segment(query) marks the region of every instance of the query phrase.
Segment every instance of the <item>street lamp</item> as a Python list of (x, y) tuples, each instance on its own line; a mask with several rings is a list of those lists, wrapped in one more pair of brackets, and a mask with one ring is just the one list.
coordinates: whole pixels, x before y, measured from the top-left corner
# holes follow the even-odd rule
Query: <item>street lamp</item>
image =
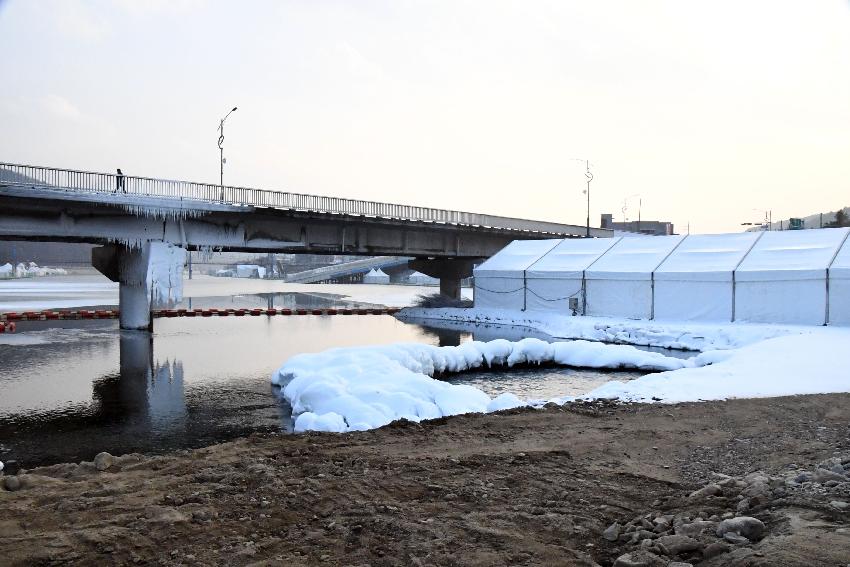
[(630, 198), (638, 197), (639, 201), (638, 211), (637, 228), (637, 232), (640, 233), (641, 231), (641, 220), (642, 198), (641, 194), (633, 194), (626, 197), (623, 202), (622, 213), (623, 211), (623, 222), (626, 223), (628, 219), (626, 214), (629, 207), (628, 204)]
[(223, 169), (225, 159), (223, 155), (224, 129), (224, 125), (225, 121), (229, 115), (237, 110), (237, 107), (232, 107), (234, 108), (230, 111), (221, 119), (219, 127), (220, 135), (218, 139), (218, 146), (220, 150), (220, 200), (224, 201)]
[[(749, 222), (739, 223), (743, 226), (760, 226), (763, 231), (772, 231), (772, 210), (764, 210), (764, 220), (760, 222)], [(761, 212), (763, 210), (754, 208), (753, 211), (757, 211)]]
[(586, 237), (590, 237), (590, 183), (594, 178), (589, 168), (589, 160), (576, 158), (570, 158), (575, 161), (585, 162), (586, 167), (585, 178), (586, 176), (587, 187), (584, 192), (587, 196), (587, 206), (586, 229)]

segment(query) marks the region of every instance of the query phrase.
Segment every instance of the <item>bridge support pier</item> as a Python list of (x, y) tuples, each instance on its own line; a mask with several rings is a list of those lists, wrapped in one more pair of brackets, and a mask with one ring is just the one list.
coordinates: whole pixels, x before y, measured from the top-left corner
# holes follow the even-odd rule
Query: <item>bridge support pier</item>
[(185, 250), (164, 241), (144, 241), (135, 246), (120, 244), (112, 244), (92, 249), (92, 265), (111, 280), (119, 283), (119, 304), (120, 310), (119, 323), (121, 330), (152, 330), (151, 307), (156, 306), (171, 306), (182, 299), (182, 275), (185, 258)]
[(472, 276), (475, 259), (441, 258), (416, 258), (408, 263), (410, 268), (440, 280), (440, 294), (455, 299), (461, 299), (461, 280)]

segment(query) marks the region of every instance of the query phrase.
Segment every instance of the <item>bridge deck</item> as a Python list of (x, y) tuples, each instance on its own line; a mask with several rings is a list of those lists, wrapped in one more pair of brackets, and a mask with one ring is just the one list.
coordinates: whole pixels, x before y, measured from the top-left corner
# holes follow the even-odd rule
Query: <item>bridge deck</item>
[[(15, 164), (0, 162), (0, 187), (6, 187), (18, 196), (44, 197), (49, 190), (51, 198), (59, 198), (92, 201), (127, 201), (127, 205), (152, 208), (158, 206), (163, 209), (176, 208), (191, 216), (192, 212), (252, 207), (379, 218), (401, 221), (428, 222), (461, 226), (539, 233), (543, 237), (584, 236), (587, 230), (583, 226), (415, 206), (240, 187), (225, 186), (185, 181), (170, 180)], [(611, 236), (611, 231), (593, 228), (590, 236), (601, 237)], [(42, 190), (40, 196), (35, 190)]]

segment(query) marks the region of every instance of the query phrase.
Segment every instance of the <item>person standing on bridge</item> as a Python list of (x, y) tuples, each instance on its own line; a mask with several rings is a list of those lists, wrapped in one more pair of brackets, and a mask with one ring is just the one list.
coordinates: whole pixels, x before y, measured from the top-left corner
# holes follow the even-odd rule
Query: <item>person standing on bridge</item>
[(116, 180), (116, 193), (120, 191), (126, 193), (124, 181), (124, 175), (119, 167), (117, 169)]

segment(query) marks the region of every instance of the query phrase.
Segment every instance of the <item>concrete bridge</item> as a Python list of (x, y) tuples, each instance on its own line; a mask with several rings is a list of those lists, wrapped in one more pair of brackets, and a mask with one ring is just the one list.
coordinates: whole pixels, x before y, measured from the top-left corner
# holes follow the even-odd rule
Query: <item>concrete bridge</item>
[(411, 268), (440, 279), (442, 293), (459, 298), (459, 280), (471, 276), (473, 264), (494, 254), (512, 240), (573, 237), (611, 237), (612, 231), (581, 226), (413, 206), (229, 186), (4, 163), (0, 161), (0, 239), (92, 243), (103, 245), (93, 250), (93, 265), (120, 285), (121, 328), (149, 328), (151, 303), (179, 299), (182, 289), (182, 260), (187, 250), (400, 256), (414, 257)]

